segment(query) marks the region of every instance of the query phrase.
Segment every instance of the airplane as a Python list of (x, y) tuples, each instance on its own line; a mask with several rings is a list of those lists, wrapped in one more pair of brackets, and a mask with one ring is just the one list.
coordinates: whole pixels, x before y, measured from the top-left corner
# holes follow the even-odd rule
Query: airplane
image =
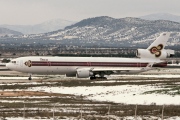
[(168, 64), (166, 62), (162, 60), (168, 57), (172, 57), (174, 54), (174, 50), (168, 50), (164, 49), (168, 40), (170, 33), (166, 32), (161, 34), (147, 49), (137, 49), (137, 53), (136, 54), (137, 58), (131, 58), (99, 57), (64, 57), (42, 56), (33, 56), (21, 57), (11, 60), (11, 62), (6, 64), (6, 67), (10, 69), (15, 71), (24, 72), (29, 74), (29, 80), (32, 80), (31, 74), (53, 74), (66, 75), (66, 77), (88, 78), (90, 78), (90, 80), (101, 79), (107, 79), (104, 75), (119, 74), (128, 74), (144, 72), (150, 70), (155, 67), (164, 67)]

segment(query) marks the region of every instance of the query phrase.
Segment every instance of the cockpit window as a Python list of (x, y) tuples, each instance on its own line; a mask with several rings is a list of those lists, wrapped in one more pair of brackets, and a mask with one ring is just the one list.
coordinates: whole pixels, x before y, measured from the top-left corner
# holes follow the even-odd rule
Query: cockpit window
[(11, 61), (12, 63), (16, 63), (16, 61)]

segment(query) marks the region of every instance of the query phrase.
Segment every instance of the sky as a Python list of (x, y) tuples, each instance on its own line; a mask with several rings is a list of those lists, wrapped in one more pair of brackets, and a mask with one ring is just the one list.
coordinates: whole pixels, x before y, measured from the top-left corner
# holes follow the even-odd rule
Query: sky
[(157, 13), (168, 13), (180, 16), (180, 0), (0, 0), (0, 24), (21, 25), (32, 25), (41, 23), (49, 20), (56, 19), (60, 18), (61, 19), (72, 21), (80, 21), (80, 20), (92, 17), (103, 16), (107, 16), (115, 18), (134, 17), (144, 16), (145, 15)]

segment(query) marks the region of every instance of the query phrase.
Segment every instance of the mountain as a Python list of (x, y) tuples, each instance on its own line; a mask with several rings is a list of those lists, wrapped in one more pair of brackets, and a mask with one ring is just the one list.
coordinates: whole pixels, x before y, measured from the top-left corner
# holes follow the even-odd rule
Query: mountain
[(125, 18), (117, 19), (105, 16), (100, 16), (102, 17), (97, 17), (85, 19), (72, 25), (68, 26), (63, 29), (51, 32), (39, 34), (29, 35), (23, 35), (19, 36), (19, 39), (26, 40), (52, 40), (59, 43), (67, 45), (89, 46), (101, 46), (118, 47), (131, 47), (129, 46), (137, 47), (135, 46), (142, 47), (146, 47), (150, 45), (155, 38), (159, 36), (160, 33), (165, 32), (172, 32), (170, 40), (167, 44), (171, 46), (176, 45), (180, 45), (180, 23), (164, 20), (157, 20), (153, 21), (136, 18), (129, 17)]
[[(138, 18), (134, 18), (128, 17), (127, 18), (115, 19), (110, 17), (104, 16), (100, 17), (98, 17), (85, 19), (73, 25), (69, 26), (67, 26), (64, 30), (60, 30), (45, 34), (42, 34), (37, 37), (42, 37), (42, 39), (56, 40), (60, 40), (66, 44), (71, 44), (69, 43), (76, 44), (86, 45), (90, 44), (102, 46), (127, 46), (131, 45), (132, 46), (138, 44), (144, 45), (145, 44), (146, 46), (150, 44), (161, 32), (169, 31), (170, 32), (174, 32), (173, 36), (175, 34), (179, 35), (180, 29), (180, 23), (170, 21), (162, 20), (151, 21)], [(176, 36), (176, 41), (179, 41), (179, 36)]]
[(7, 36), (5, 37), (16, 35), (22, 35), (22, 33), (12, 30), (5, 28), (0, 28), (0, 37), (4, 37)]
[(53, 19), (55, 20), (51, 20), (40, 24), (32, 25), (0, 25), (0, 27), (2, 27), (17, 31), (18, 31), (24, 34), (36, 34), (49, 32), (61, 29), (64, 29), (66, 26), (71, 25), (76, 22), (70, 21), (59, 19)]
[(160, 13), (156, 14), (152, 14), (144, 16), (139, 17), (139, 18), (147, 20), (167, 20), (171, 21), (178, 22), (180, 23), (180, 16), (172, 15), (174, 14), (163, 13)]

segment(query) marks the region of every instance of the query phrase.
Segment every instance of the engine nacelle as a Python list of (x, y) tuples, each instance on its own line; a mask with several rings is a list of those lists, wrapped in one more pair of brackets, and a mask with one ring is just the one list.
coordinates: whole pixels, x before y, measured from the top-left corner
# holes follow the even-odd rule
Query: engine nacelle
[(91, 76), (93, 76), (93, 72), (90, 71), (90, 69), (84, 69), (86, 68), (82, 69), (84, 68), (80, 69), (77, 69), (77, 75), (76, 73), (77, 78), (87, 78)]
[(152, 58), (165, 59), (169, 57), (173, 57), (174, 55), (174, 50), (168, 50), (162, 49), (164, 50), (159, 50), (155, 48), (150, 50), (146, 49), (137, 49), (136, 56), (139, 58)]

